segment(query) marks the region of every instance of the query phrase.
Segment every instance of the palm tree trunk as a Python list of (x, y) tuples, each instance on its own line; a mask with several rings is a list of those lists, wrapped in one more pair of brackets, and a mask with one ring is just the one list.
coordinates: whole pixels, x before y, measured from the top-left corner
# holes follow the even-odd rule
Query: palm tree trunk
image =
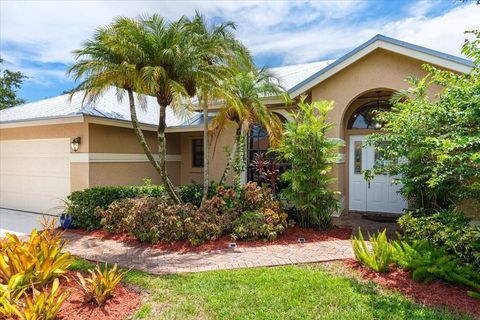
[(161, 168), (159, 164), (155, 159), (153, 154), (150, 149), (146, 141), (143, 133), (139, 125), (135, 107), (134, 95), (132, 90), (127, 90), (128, 94), (130, 110), (131, 120), (134, 132), (139, 142), (143, 149), (143, 150), (149, 161), (161, 177)]
[(236, 131), (235, 140), (235, 141), (231, 151), (230, 150), (229, 158), (227, 161), (227, 163), (219, 183), (221, 185), (225, 183), (227, 176), (231, 168), (232, 162), (234, 161), (236, 154), (237, 144), (240, 139), (241, 133), (241, 129), (239, 125)]
[(159, 102), (159, 123), (157, 132), (157, 136), (159, 152), (159, 158), (160, 176), (168, 194), (173, 201), (177, 204), (182, 203), (181, 199), (175, 190), (175, 189), (168, 176), (166, 166), (166, 139), (165, 135), (166, 123), (166, 107)]
[(203, 106), (203, 119), (204, 123), (203, 138), (204, 164), (203, 162), (204, 170), (203, 168), (204, 178), (204, 182), (203, 193), (200, 207), (203, 207), (205, 201), (207, 200), (209, 188), (209, 134), (208, 130), (209, 126), (208, 121), (208, 103), (206, 95), (205, 95), (202, 102)]

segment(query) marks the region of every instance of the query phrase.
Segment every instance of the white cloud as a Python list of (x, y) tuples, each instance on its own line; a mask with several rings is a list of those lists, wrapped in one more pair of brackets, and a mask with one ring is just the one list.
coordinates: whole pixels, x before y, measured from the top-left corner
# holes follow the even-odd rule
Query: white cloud
[(48, 71), (24, 63), (31, 61), (42, 63), (70, 63), (74, 60), (71, 51), (79, 47), (82, 41), (91, 36), (96, 27), (109, 23), (117, 15), (136, 16), (147, 13), (159, 13), (170, 19), (175, 19), (183, 15), (193, 15), (196, 9), (211, 18), (217, 17), (237, 22), (237, 35), (257, 55), (281, 55), (284, 64), (298, 63), (340, 56), (379, 33), (448, 53), (458, 55), (465, 36), (463, 32), (468, 29), (480, 28), (480, 7), (472, 3), (460, 5), (449, 11), (434, 17), (430, 14), (438, 2), (424, 1), (418, 3), (405, 13), (403, 18), (393, 21), (389, 17), (363, 18), (371, 9), (371, 3), (364, 1), (286, 1), (75, 1), (0, 1), (0, 28), (1, 54), (10, 64), (24, 70), (38, 78), (42, 76), (64, 77), (64, 73), (57, 71)]
[(467, 30), (476, 29), (480, 29), (480, 5), (471, 4), (456, 8), (442, 15), (431, 18), (423, 16), (419, 16), (408, 18), (398, 21), (389, 23), (382, 28), (383, 31), (386, 35), (443, 52), (459, 56), (461, 47), (467, 37), (463, 32)]

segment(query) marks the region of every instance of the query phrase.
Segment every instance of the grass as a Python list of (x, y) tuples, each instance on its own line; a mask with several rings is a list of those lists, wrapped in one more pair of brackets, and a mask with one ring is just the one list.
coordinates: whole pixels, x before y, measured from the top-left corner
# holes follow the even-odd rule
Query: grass
[[(141, 288), (146, 292), (146, 303), (134, 314), (134, 319), (469, 319), (468, 317), (438, 309), (434, 309), (414, 304), (403, 296), (378, 287), (372, 283), (359, 280), (353, 274), (346, 272), (343, 266), (338, 263), (332, 268), (319, 265), (245, 269), (230, 271), (220, 271), (189, 274), (156, 276), (133, 270), (128, 273), (123, 281)], [(77, 259), (72, 267), (76, 270), (86, 271), (91, 265), (87, 262)]]

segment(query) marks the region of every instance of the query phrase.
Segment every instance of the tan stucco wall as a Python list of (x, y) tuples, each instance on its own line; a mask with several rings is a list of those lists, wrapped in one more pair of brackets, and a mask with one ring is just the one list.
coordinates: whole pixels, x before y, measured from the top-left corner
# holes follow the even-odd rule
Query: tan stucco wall
[[(344, 118), (344, 114), (348, 106), (354, 99), (367, 91), (373, 90), (378, 88), (383, 89), (389, 89), (395, 91), (402, 89), (408, 89), (408, 84), (404, 81), (408, 76), (421, 77), (426, 74), (421, 67), (422, 61), (414, 59), (381, 49), (377, 49), (319, 84), (312, 89), (312, 100), (331, 100), (335, 101), (335, 108), (330, 114), (330, 121), (337, 124), (341, 124)], [(344, 138), (343, 127), (339, 125), (331, 131), (331, 136)]]
[[(89, 123), (90, 141), (90, 152), (95, 153), (112, 153), (135, 154), (143, 154), (143, 150), (133, 130), (134, 129), (95, 124)], [(180, 136), (176, 133), (166, 133), (167, 145), (167, 154), (180, 154)], [(155, 153), (158, 151), (156, 132), (150, 131), (143, 131), (145, 138), (150, 149)]]
[[(142, 162), (110, 162), (100, 163), (96, 162), (90, 163), (89, 178), (89, 184), (92, 188), (94, 186), (117, 185), (135, 185), (142, 184), (145, 178), (151, 179), (153, 183), (160, 183), (160, 177), (153, 167), (149, 162), (144, 161)], [(89, 123), (90, 146), (89, 149), (91, 153), (134, 154), (144, 155), (144, 152), (133, 130), (132, 129)], [(174, 133), (166, 133), (167, 145), (167, 155), (180, 155), (180, 134)], [(169, 161), (167, 164), (167, 171), (170, 178), (175, 185), (180, 184), (180, 161), (173, 162)], [(150, 131), (143, 131), (146, 141), (153, 153), (157, 153), (158, 148), (156, 132)]]
[(90, 186), (89, 179), (89, 163), (76, 163), (74, 162), (70, 164), (70, 170), (71, 180), (70, 182), (71, 188), (72, 193), (73, 191), (82, 190), (89, 187)]
[[(210, 180), (217, 182), (220, 180), (227, 162), (227, 156), (223, 148), (227, 145), (232, 147), (234, 143), (235, 128), (234, 128), (233, 124), (228, 126), (217, 136), (213, 135), (210, 139), (209, 157)], [(196, 168), (192, 166), (192, 139), (197, 138), (203, 138), (203, 132), (197, 132), (181, 133), (181, 153), (182, 157), (181, 170), (181, 184), (188, 184), (193, 181), (201, 183), (203, 182), (203, 168)], [(227, 183), (231, 182), (231, 175), (227, 178)]]
[(88, 125), (82, 121), (78, 123), (61, 124), (51, 125), (45, 125), (22, 127), (0, 129), (0, 140), (19, 140), (42, 139), (52, 139), (67, 138), (72, 139), (76, 137), (81, 137), (82, 143), (80, 144), (78, 152), (80, 153), (89, 151), (88, 147), (89, 145)]
[[(144, 179), (147, 178), (151, 179), (154, 184), (159, 184), (161, 181), (158, 174), (149, 162), (137, 162), (125, 163), (90, 163), (89, 182), (91, 187), (97, 186), (132, 185), (140, 185), (144, 183)], [(167, 170), (170, 178), (175, 185), (179, 185), (180, 181), (180, 162), (167, 162)]]

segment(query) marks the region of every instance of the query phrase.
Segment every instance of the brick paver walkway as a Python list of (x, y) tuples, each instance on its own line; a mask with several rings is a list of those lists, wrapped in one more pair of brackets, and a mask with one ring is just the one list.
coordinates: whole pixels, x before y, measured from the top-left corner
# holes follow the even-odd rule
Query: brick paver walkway
[(342, 240), (283, 245), (272, 245), (260, 247), (242, 247), (234, 249), (228, 249), (197, 253), (179, 253), (150, 248), (111, 240), (106, 240), (90, 236), (71, 233), (65, 233), (63, 237), (69, 241), (66, 249), (76, 256), (86, 259), (101, 262), (115, 263), (123, 267), (132, 268), (155, 274), (185, 272), (196, 272), (214, 270), (246, 268), (251, 267), (286, 265), (293, 264), (319, 262), (352, 258), (353, 254), (349, 240)]

